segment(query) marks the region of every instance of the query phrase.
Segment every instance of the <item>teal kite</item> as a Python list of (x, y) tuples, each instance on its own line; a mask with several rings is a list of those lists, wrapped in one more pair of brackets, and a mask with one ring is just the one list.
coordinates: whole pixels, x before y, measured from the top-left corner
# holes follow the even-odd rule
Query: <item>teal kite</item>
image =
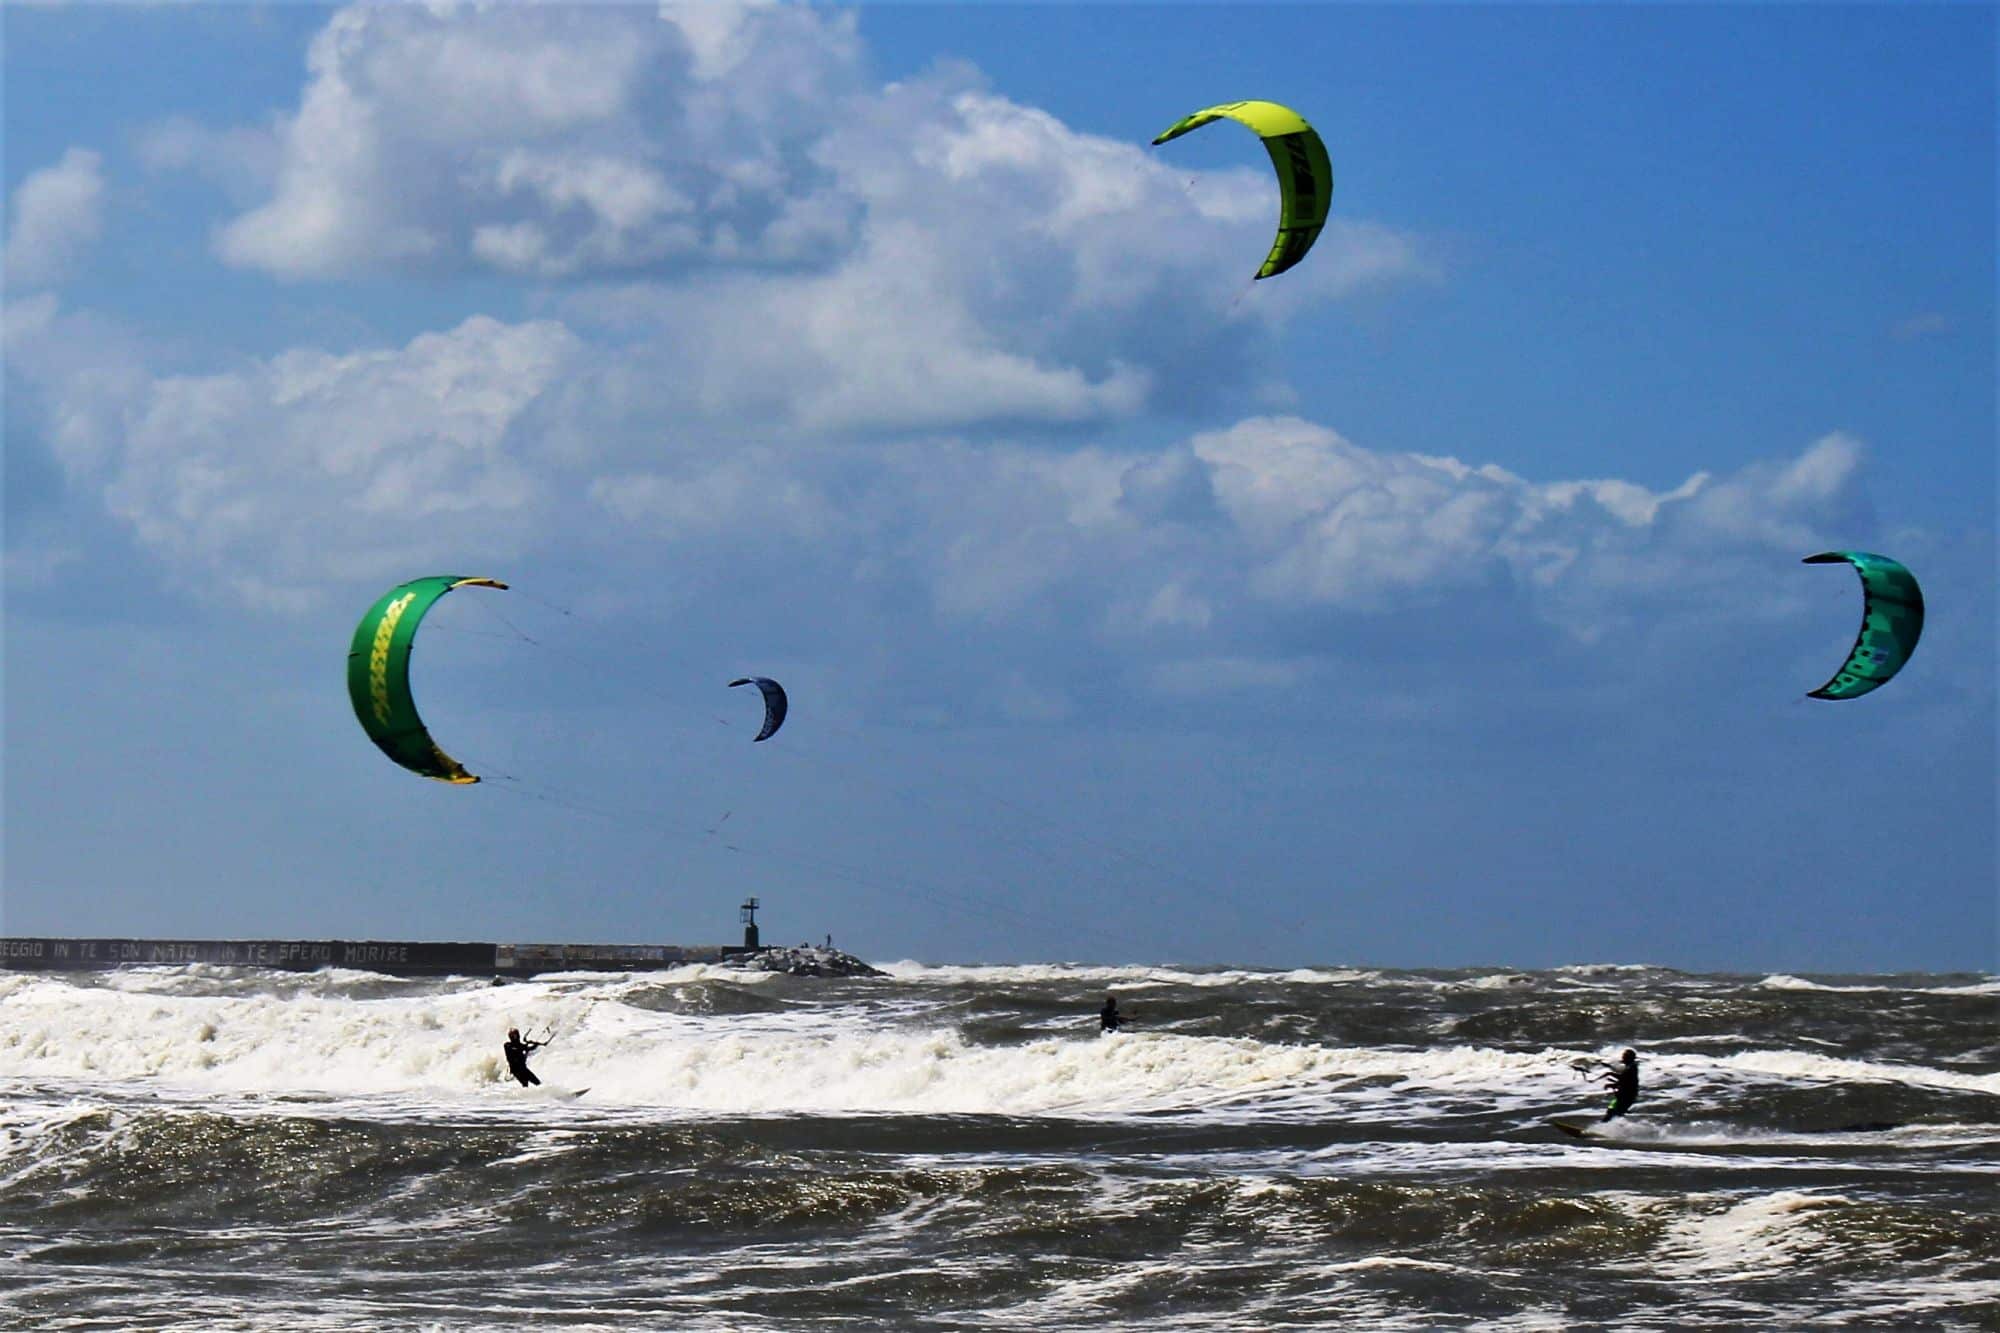
[(433, 576), (402, 583), (380, 597), (359, 622), (352, 639), (347, 672), (348, 692), (358, 720), (372, 741), (395, 762), (423, 776), (452, 784), (468, 784), (480, 781), (435, 745), (416, 708), (409, 683), (409, 657), (417, 628), (433, 604), (451, 590), (471, 586), (504, 589), (509, 585), (487, 577)]
[(1918, 583), (1907, 568), (1894, 559), (1868, 552), (1834, 551), (1805, 557), (1803, 564), (1847, 563), (1855, 568), (1862, 586), (1864, 600), (1862, 626), (1848, 658), (1830, 680), (1807, 696), (1827, 700), (1855, 699), (1885, 685), (1908, 661), (1920, 637), (1924, 620), (1924, 603)]
[(1280, 221), (1276, 238), (1255, 279), (1268, 278), (1291, 268), (1303, 258), (1322, 230), (1330, 209), (1333, 175), (1329, 157), (1319, 135), (1297, 112), (1274, 102), (1252, 100), (1221, 104), (1200, 110), (1175, 123), (1151, 142), (1157, 146), (1224, 117), (1233, 120), (1258, 134), (1270, 157), (1279, 180), (1281, 196)]

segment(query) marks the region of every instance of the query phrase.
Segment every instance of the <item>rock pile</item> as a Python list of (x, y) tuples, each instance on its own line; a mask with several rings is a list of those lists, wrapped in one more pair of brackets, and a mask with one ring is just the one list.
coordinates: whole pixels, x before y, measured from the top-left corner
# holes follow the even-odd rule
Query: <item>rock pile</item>
[(784, 973), (795, 976), (838, 977), (887, 975), (859, 958), (841, 951), (817, 946), (769, 946), (753, 953), (731, 955), (723, 964), (736, 969)]

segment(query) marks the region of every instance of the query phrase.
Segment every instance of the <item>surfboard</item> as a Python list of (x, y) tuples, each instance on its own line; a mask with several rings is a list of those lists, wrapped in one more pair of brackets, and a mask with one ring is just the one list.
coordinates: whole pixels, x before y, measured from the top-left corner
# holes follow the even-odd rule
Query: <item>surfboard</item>
[(1560, 1120), (1551, 1119), (1546, 1122), (1553, 1127), (1575, 1138), (1586, 1139), (1594, 1137), (1588, 1127), (1574, 1124)]

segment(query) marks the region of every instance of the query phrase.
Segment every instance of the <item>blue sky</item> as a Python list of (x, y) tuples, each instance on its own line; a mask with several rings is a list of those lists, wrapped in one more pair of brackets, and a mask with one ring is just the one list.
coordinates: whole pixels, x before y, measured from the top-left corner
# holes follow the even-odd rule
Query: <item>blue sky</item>
[[(754, 892), (774, 939), (824, 936), (872, 957), (1441, 965), (1638, 961), (1745, 971), (1996, 967), (1994, 15), (1983, 7), (763, 6), (6, 8), (5, 928), (8, 932), (717, 942)], [(352, 623), (384, 587), (431, 572), (498, 576), (514, 590), (453, 593), (425, 625), (415, 684), (435, 736), (488, 782), (451, 789), (395, 769), (359, 733), (341, 683)], [(1198, 106), (1248, 96), (1289, 103), (1321, 130), (1337, 171), (1332, 223), (1302, 265), (1251, 284), (1276, 215), (1275, 182), (1253, 138), (1227, 123), (1152, 149), (1151, 136)], [(1853, 577), (1798, 561), (1829, 547), (1887, 551), (1917, 571), (1930, 605), (1923, 645), (1895, 683), (1851, 704), (1801, 700), (1842, 658), (1860, 613)], [(759, 746), (745, 673), (781, 678), (794, 699), (786, 729)]]

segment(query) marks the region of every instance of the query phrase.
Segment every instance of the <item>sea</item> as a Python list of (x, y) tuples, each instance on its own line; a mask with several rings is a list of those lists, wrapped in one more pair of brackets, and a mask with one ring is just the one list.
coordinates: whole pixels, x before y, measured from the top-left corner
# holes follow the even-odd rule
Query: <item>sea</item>
[[(0, 973), (0, 1327), (39, 1330), (871, 1330), (2000, 1329), (2000, 980), (1991, 975), (1708, 975), (1629, 965), (1530, 971), (927, 965), (897, 961), (881, 977), (826, 979), (698, 967), (644, 974), (563, 974), (505, 983), (185, 966), (84, 974)], [(1576, 1066), (1629, 1049), (1640, 1058), (1641, 1094), (1629, 1117), (1607, 1122), (1594, 1073)], [(542, 1085), (517, 1086), (500, 1053), (509, 1026), (550, 1041), (531, 1058)], [(1096, 1016), (1110, 994), (1129, 1021), (1107, 1036)]]

